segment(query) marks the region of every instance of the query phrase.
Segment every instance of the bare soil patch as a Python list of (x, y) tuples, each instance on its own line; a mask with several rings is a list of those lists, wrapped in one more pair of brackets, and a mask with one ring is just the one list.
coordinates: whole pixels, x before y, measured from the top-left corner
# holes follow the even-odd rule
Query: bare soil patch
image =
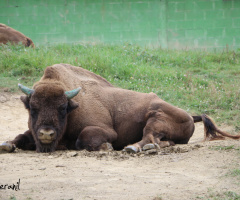
[[(17, 200), (28, 199), (50, 199), (54, 200), (65, 199), (63, 200), (72, 199), (77, 200), (82, 199), (93, 200), (91, 199), (102, 200), (110, 199), (121, 200), (126, 199), (135, 200), (158, 199), (177, 200), (194, 199), (208, 195), (208, 190), (210, 189), (215, 192), (233, 191), (239, 194), (240, 189), (240, 185), (237, 179), (225, 175), (232, 169), (240, 168), (239, 159), (240, 157), (239, 152), (233, 149), (227, 150), (214, 150), (210, 147), (221, 146), (228, 146), (233, 145), (239, 148), (239, 140), (229, 140), (206, 142), (202, 143), (203, 135), (203, 126), (201, 123), (196, 125), (196, 130), (188, 145), (179, 145), (163, 149), (157, 154), (140, 154), (134, 155), (124, 154), (120, 151), (104, 152), (70, 151), (59, 151), (52, 153), (48, 153), (40, 154), (35, 152), (18, 150), (14, 153), (0, 153), (0, 185), (15, 184), (20, 180), (20, 190), (14, 191), (10, 189), (0, 190), (0, 199), (9, 199), (13, 195)], [(17, 135), (23, 133), (27, 128), (28, 114), (20, 100), (20, 95), (10, 95), (7, 93), (0, 93), (0, 144), (4, 141), (11, 140)], [(224, 126), (221, 129), (232, 132), (232, 127)]]

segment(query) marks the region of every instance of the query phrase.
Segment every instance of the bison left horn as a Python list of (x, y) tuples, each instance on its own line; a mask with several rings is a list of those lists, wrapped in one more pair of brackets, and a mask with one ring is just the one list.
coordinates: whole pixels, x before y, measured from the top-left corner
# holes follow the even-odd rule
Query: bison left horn
[(19, 83), (18, 86), (21, 90), (22, 92), (28, 96), (30, 96), (34, 91), (34, 90), (27, 87)]
[(77, 95), (81, 89), (81, 87), (79, 87), (75, 89), (70, 91), (66, 91), (65, 94), (67, 97), (67, 99), (71, 99)]

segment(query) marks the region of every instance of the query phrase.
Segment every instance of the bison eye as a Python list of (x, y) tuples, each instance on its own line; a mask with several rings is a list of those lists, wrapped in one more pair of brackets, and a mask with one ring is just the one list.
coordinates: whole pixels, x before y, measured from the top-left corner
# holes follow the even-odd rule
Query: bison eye
[(58, 110), (60, 115), (63, 117), (67, 114), (67, 104), (63, 104), (65, 105), (61, 105)]
[(30, 111), (31, 116), (33, 117), (37, 116), (38, 112), (38, 110), (34, 108), (31, 108)]

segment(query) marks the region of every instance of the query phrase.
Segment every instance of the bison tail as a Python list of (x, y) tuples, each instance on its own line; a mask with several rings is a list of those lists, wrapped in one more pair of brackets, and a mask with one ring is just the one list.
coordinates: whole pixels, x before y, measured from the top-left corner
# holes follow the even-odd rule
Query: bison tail
[(208, 116), (204, 114), (200, 116), (192, 116), (194, 121), (194, 123), (203, 121), (204, 127), (204, 141), (209, 140), (207, 141), (214, 140), (218, 140), (225, 139), (225, 137), (228, 137), (234, 139), (240, 139), (240, 135), (232, 135), (226, 132), (222, 131), (218, 128), (217, 127), (212, 119)]

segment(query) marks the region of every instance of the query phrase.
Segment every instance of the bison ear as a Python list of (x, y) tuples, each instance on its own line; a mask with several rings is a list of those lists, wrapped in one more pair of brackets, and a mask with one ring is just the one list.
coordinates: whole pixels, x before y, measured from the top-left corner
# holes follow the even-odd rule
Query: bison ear
[(26, 109), (30, 109), (29, 102), (30, 98), (27, 96), (21, 96), (20, 98), (22, 102), (23, 102)]
[(69, 113), (75, 109), (79, 106), (78, 103), (74, 102), (76, 101), (70, 100), (68, 102), (67, 113)]

